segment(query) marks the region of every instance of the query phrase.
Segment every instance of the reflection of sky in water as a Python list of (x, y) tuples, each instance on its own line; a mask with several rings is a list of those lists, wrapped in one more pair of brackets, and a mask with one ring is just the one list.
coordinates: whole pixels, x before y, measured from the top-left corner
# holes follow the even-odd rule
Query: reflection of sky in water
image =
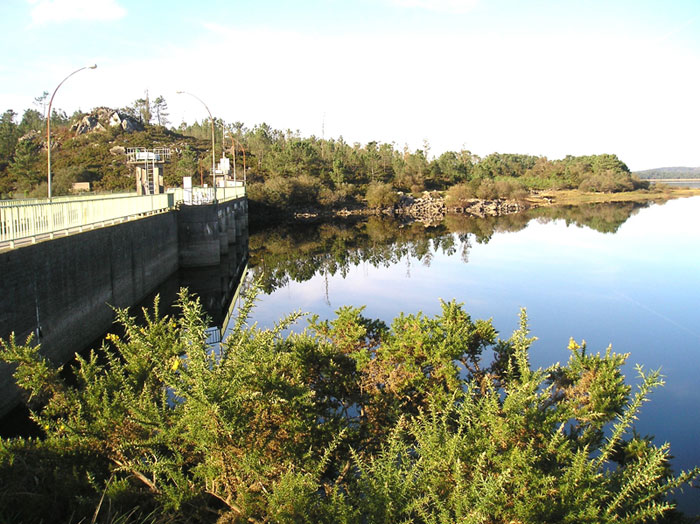
[[(400, 312), (423, 312), (432, 316), (439, 311), (438, 298), (461, 301), (473, 318), (492, 318), (504, 337), (517, 327), (519, 307), (527, 307), (532, 333), (539, 338), (532, 348), (532, 365), (541, 366), (568, 359), (567, 344), (570, 337), (587, 340), (589, 351), (603, 351), (611, 342), (615, 351), (632, 353), (625, 371), (632, 379), (636, 362), (648, 369), (661, 368), (668, 384), (653, 394), (652, 401), (644, 406), (637, 427), (639, 433), (656, 435), (657, 442), (671, 441), (676, 468), (687, 468), (700, 463), (700, 421), (697, 383), (700, 376), (700, 197), (673, 201), (644, 209), (624, 223), (615, 234), (604, 234), (556, 221), (544, 224), (534, 220), (524, 230), (514, 233), (495, 233), (487, 245), (473, 242), (466, 265), (461, 258), (459, 248), (451, 257), (435, 251), (428, 267), (417, 259), (404, 257), (400, 263), (387, 268), (364, 263), (350, 268), (347, 277), (316, 275), (308, 282), (292, 283), (270, 295), (261, 297), (254, 318), (266, 327), (289, 311), (301, 309), (329, 318), (340, 305), (366, 305), (365, 315), (389, 321)], [(700, 490), (695, 489), (679, 497), (685, 509), (700, 512)]]

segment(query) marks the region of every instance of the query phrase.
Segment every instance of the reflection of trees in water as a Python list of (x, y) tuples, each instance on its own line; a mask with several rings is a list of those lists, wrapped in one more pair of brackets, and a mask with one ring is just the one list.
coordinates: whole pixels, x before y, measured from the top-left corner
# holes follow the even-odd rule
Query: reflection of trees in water
[(528, 213), (531, 217), (536, 217), (539, 221), (546, 222), (559, 219), (565, 220), (567, 225), (573, 224), (579, 227), (586, 227), (602, 233), (615, 233), (624, 222), (641, 209), (649, 206), (649, 203), (629, 202), (622, 203), (602, 203), (572, 206), (538, 208)]
[(292, 281), (307, 281), (319, 272), (332, 276), (338, 274), (346, 276), (351, 267), (364, 263), (377, 267), (389, 267), (403, 260), (416, 259), (429, 267), (435, 252), (440, 251), (450, 254), (455, 252), (458, 242), (444, 225), (426, 228), (421, 224), (402, 224), (396, 220), (371, 217), (365, 221), (338, 222), (308, 225), (298, 224), (267, 229), (250, 235), (250, 265), (256, 276), (264, 273), (263, 282), (265, 291), (270, 292)]
[(364, 263), (377, 267), (390, 267), (405, 259), (409, 273), (413, 259), (429, 267), (436, 252), (441, 252), (449, 256), (459, 253), (461, 260), (467, 264), (472, 242), (488, 243), (495, 232), (519, 232), (533, 219), (545, 222), (562, 219), (568, 224), (591, 228), (602, 233), (614, 232), (633, 214), (646, 205), (637, 203), (607, 203), (580, 206), (539, 208), (528, 212), (502, 216), (481, 218), (462, 215), (448, 215), (441, 225), (427, 227), (418, 222), (407, 224), (388, 218), (369, 217), (365, 220), (354, 220), (316, 224), (296, 224), (265, 229), (250, 234), (250, 265), (255, 276), (261, 276), (265, 291), (269, 293), (291, 281), (307, 281), (318, 273), (323, 273), (325, 278), (339, 274), (346, 277), (351, 267)]
[(483, 218), (463, 215), (447, 215), (445, 219), (445, 223), (448, 229), (459, 236), (464, 235), (473, 235), (478, 243), (488, 243), (491, 239), (494, 233), (501, 232), (512, 232), (519, 231), (525, 228), (531, 218), (527, 213), (518, 213), (514, 214), (495, 217), (489, 216)]

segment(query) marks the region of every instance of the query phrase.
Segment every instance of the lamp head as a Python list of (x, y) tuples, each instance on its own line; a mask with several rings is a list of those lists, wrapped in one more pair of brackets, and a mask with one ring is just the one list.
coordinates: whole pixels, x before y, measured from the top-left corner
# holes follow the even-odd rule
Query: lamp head
[(89, 69), (95, 69), (97, 68), (97, 64), (93, 64), (95, 65), (89, 66)]
[(184, 94), (184, 91), (176, 91), (176, 94)]

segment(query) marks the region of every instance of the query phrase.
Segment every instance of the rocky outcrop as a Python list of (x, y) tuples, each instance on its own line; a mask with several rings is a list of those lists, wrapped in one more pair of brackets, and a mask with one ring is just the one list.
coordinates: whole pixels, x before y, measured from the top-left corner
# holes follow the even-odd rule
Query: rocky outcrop
[(409, 195), (401, 195), (400, 201), (394, 210), (395, 214), (409, 219), (423, 222), (427, 224), (433, 224), (442, 220), (447, 213), (456, 213), (479, 217), (492, 216), (498, 216), (518, 212), (524, 209), (523, 205), (515, 201), (497, 199), (491, 200), (472, 199), (464, 202), (459, 207), (447, 207), (444, 198), (437, 192), (424, 192), (421, 197), (415, 198)]
[(434, 223), (442, 220), (446, 213), (446, 206), (443, 197), (438, 193), (424, 192), (422, 196), (418, 198), (408, 195), (401, 194), (399, 202), (395, 209), (396, 215), (426, 223)]
[(29, 142), (38, 147), (45, 148), (46, 145), (43, 134), (36, 130), (32, 130), (20, 137), (19, 136), (18, 142)]
[(75, 133), (76, 135), (80, 135), (95, 132), (102, 132), (106, 131), (106, 127), (100, 122), (97, 116), (93, 114), (89, 114), (84, 116), (83, 118), (71, 126), (71, 131)]
[(465, 202), (460, 206), (449, 208), (449, 212), (466, 214), (479, 217), (492, 216), (498, 216), (522, 211), (526, 208), (520, 202), (509, 200), (486, 200), (472, 199)]
[(80, 135), (93, 132), (104, 132), (109, 128), (120, 127), (127, 132), (142, 131), (144, 128), (141, 122), (127, 114), (110, 108), (101, 107), (95, 109), (80, 120), (71, 126), (71, 131), (76, 135)]
[(473, 199), (462, 202), (460, 206), (452, 207), (447, 206), (443, 197), (437, 192), (426, 192), (420, 197), (399, 193), (399, 200), (395, 206), (383, 209), (369, 208), (362, 206), (351, 208), (316, 210), (318, 209), (298, 209), (291, 213), (296, 220), (311, 221), (321, 218), (380, 215), (394, 216), (408, 222), (421, 222), (427, 226), (435, 225), (441, 222), (448, 213), (463, 214), (476, 217), (497, 216), (519, 212), (525, 210), (527, 206), (516, 201), (510, 200), (487, 200)]

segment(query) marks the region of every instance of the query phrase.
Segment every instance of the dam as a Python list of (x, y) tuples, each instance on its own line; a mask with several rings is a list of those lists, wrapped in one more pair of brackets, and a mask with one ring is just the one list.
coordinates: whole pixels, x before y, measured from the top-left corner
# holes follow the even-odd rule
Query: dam
[[(188, 271), (193, 274), (212, 268), (224, 267), (223, 272), (229, 274), (239, 272), (247, 253), (248, 207), (244, 187), (235, 192), (222, 193), (188, 206), (177, 194), (155, 195), (166, 199), (161, 209), (105, 223), (93, 228), (82, 225), (66, 232), (35, 233), (38, 238), (22, 243), (13, 239), (19, 247), (0, 249), (0, 338), (7, 340), (13, 332), (17, 343), (24, 343), (30, 335), (35, 343), (39, 343), (43, 354), (57, 364), (65, 363), (108, 330), (114, 321), (114, 308), (130, 307), (140, 302), (178, 271)], [(0, 415), (5, 414), (20, 402), (20, 393), (14, 384), (10, 366), (0, 362)], [(28, 221), (6, 211), (9, 207), (0, 207), (0, 233), (19, 230)], [(49, 219), (33, 219), (35, 223), (58, 222), (59, 212), (67, 216), (70, 201), (33, 204), (51, 207)], [(103, 208), (120, 204), (123, 210), (131, 205), (131, 199), (149, 198), (129, 195), (122, 198), (111, 197), (99, 204)], [(35, 209), (31, 217), (40, 216)]]

